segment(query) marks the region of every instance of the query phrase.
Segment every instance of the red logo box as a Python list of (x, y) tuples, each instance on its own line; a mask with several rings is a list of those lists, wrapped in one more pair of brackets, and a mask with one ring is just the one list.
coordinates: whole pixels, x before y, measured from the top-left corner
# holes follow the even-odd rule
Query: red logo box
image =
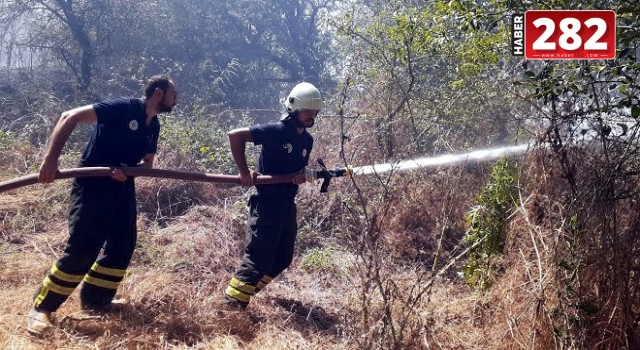
[(525, 59), (576, 59), (580, 60), (591, 59), (614, 59), (616, 54), (616, 16), (614, 11), (606, 10), (530, 10), (525, 12), (524, 24), (525, 52)]

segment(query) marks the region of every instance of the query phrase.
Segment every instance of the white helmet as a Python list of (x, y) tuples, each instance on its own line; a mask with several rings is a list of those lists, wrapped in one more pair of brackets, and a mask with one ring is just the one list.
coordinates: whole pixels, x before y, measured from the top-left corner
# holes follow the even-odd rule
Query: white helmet
[(312, 110), (319, 111), (323, 106), (322, 98), (320, 92), (314, 85), (306, 82), (302, 82), (295, 86), (291, 91), (285, 102), (285, 106), (288, 112), (294, 112), (300, 110)]

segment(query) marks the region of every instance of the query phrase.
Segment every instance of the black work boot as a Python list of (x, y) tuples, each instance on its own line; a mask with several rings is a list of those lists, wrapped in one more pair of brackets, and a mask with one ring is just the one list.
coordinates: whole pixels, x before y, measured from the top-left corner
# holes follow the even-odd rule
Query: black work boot
[(222, 308), (227, 311), (245, 311), (248, 305), (248, 303), (242, 302), (226, 295), (225, 294), (222, 300)]
[(126, 299), (123, 298), (119, 299), (115, 299), (107, 303), (95, 303), (81, 302), (81, 306), (82, 310), (100, 314), (112, 313), (121, 310), (126, 303)]

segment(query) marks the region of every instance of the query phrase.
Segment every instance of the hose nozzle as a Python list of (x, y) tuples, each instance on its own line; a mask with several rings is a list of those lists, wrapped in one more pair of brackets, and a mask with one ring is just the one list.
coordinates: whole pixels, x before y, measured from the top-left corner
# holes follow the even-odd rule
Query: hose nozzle
[(351, 176), (353, 172), (351, 167), (341, 168), (328, 169), (321, 158), (318, 158), (317, 161), (321, 168), (321, 170), (310, 170), (314, 172), (313, 176), (317, 179), (322, 178), (323, 182), (321, 186), (320, 192), (324, 193), (327, 192), (332, 178), (337, 177)]

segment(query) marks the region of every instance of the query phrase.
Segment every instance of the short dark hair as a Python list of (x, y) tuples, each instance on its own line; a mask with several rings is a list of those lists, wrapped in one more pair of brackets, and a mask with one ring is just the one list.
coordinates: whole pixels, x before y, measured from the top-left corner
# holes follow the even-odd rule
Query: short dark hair
[(171, 82), (171, 79), (166, 75), (156, 75), (151, 77), (148, 82), (145, 88), (145, 97), (150, 98), (153, 94), (156, 88), (160, 88), (164, 93), (166, 93)]

